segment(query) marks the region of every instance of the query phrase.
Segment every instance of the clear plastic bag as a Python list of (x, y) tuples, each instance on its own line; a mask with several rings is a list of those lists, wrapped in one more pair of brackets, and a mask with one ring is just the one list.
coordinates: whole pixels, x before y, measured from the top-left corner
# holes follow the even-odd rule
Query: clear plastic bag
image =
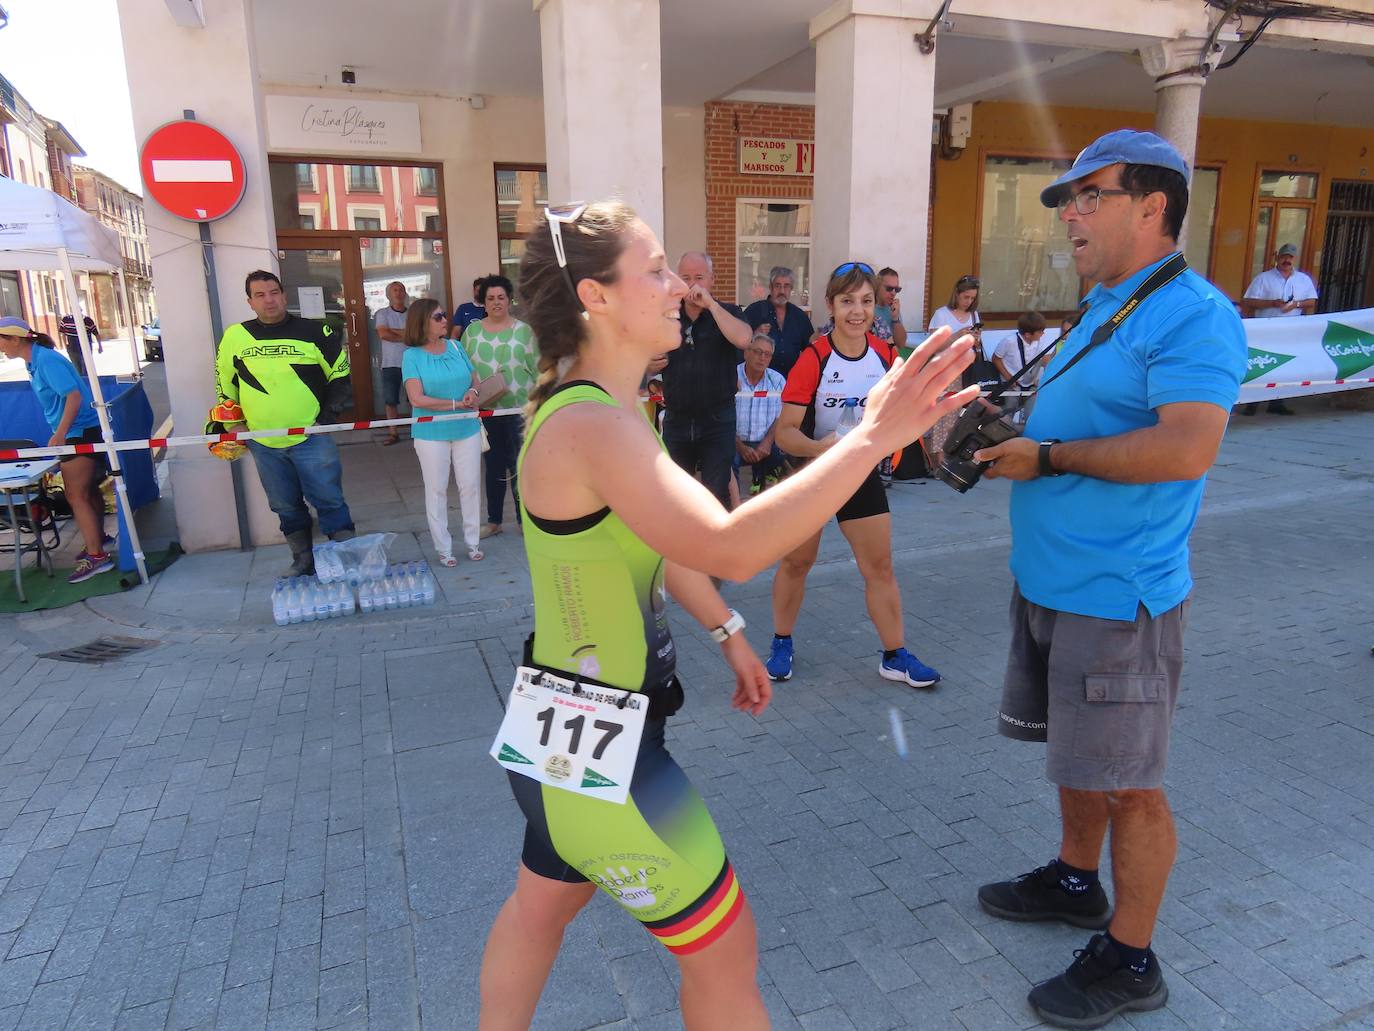
[(323, 541), (313, 547), (317, 578), (323, 583), (346, 582), (354, 586), (364, 581), (378, 578), (383, 575), (388, 565), (387, 550), (397, 535), (388, 532), (363, 535), (344, 541)]

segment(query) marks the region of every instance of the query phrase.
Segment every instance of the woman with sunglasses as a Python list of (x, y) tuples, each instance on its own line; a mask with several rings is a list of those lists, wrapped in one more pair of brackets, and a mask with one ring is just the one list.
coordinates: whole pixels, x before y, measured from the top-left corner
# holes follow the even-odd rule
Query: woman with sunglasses
[[(447, 485), (451, 470), (458, 487), (464, 539), (470, 561), (479, 561), (484, 557), (480, 547), (480, 474), (481, 452), (480, 422), (474, 418), (415, 424), (411, 431), (423, 478), (427, 522), (438, 562), (447, 567), (456, 566), (448, 524)], [(448, 316), (436, 299), (421, 299), (412, 303), (407, 314), (403, 338), (407, 348), (402, 361), (402, 381), (412, 408), (432, 413), (475, 409), (477, 377), (471, 361), (458, 341), (448, 338)]]
[[(599, 887), (673, 952), (681, 971), (680, 1007), (686, 1028), (758, 1029), (769, 1025), (756, 980), (757, 945), (754, 921), (705, 805), (664, 747), (664, 720), (682, 704), (666, 610), (666, 593), (712, 634), (733, 677), (733, 707), (757, 716), (771, 699), (767, 674), (742, 634), (743, 619), (726, 607), (709, 576), (746, 580), (810, 538), (856, 489), (880, 459), (967, 398), (938, 399), (966, 360), (964, 349), (937, 335), (872, 389), (865, 421), (807, 469), (731, 513), (671, 460), (638, 403), (640, 383), (650, 359), (680, 346), (679, 307), (687, 287), (670, 269), (653, 231), (620, 202), (548, 208), (526, 241), (519, 288), (540, 349), (539, 378), (531, 393), (521, 467), (524, 536), (534, 596), (534, 631), (523, 665), (601, 688), (604, 696), (645, 704), (645, 721), (618, 762), (624, 802), (593, 796), (598, 786), (567, 777), (565, 755), (553, 755), (542, 768), (505, 761), (527, 824), (516, 886), (491, 928), (481, 970), (481, 1030), (527, 1029), (568, 925)], [(539, 738), (538, 726), (510, 730)]]
[[(879, 282), (870, 265), (860, 262), (841, 264), (830, 276), (824, 296), (835, 328), (804, 350), (789, 374), (776, 433), (777, 444), (787, 453), (805, 459), (818, 458), (834, 448), (856, 418), (863, 419), (870, 395), (898, 357), (893, 346), (871, 332)], [(891, 559), (891, 515), (876, 461), (864, 469), (861, 482), (835, 514), (863, 578), (868, 613), (883, 646), (878, 675), (914, 687), (932, 687), (941, 676), (905, 649), (901, 596)], [(818, 526), (807, 538), (788, 552), (779, 564), (772, 586), (774, 633), (766, 669), (773, 681), (790, 680), (794, 657), (793, 630), (802, 605), (807, 577), (817, 557), (822, 531)]]

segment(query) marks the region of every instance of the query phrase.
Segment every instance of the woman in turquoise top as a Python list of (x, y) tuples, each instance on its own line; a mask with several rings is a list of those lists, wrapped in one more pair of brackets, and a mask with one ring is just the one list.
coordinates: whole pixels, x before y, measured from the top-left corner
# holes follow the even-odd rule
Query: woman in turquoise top
[[(479, 420), (475, 418), (414, 424), (412, 436), (424, 483), (427, 522), (440, 565), (456, 566), (448, 525), (447, 488), (450, 469), (458, 486), (464, 540), (470, 560), (479, 561), (484, 557), (479, 547), (481, 437)], [(416, 300), (408, 310), (403, 338), (407, 348), (402, 360), (402, 379), (411, 407), (428, 412), (449, 412), (475, 409), (477, 378), (470, 359), (457, 341), (448, 338), (448, 315), (435, 299)]]
[[(22, 358), (53, 435), (45, 443), (50, 446), (100, 442), (102, 437), (89, 386), (66, 357), (58, 352), (48, 335), (34, 332), (23, 320), (15, 317), (0, 318), (0, 353), (9, 358)], [(64, 490), (86, 547), (78, 555), (69, 583), (78, 583), (114, 568), (113, 558), (104, 549), (104, 499), (98, 488), (106, 470), (104, 455), (71, 455), (60, 458)]]

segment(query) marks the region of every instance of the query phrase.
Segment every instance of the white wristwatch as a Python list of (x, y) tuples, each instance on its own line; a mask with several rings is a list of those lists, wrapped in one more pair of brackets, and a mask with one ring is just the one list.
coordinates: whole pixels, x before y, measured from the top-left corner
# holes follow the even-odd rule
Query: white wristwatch
[(730, 636), (743, 630), (747, 624), (741, 614), (731, 608), (729, 617), (723, 625), (710, 630), (710, 634), (717, 643), (725, 643)]

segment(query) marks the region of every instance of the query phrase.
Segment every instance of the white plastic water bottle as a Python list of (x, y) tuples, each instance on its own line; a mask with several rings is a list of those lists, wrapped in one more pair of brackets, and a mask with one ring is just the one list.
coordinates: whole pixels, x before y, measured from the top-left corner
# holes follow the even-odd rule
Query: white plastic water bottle
[(436, 599), (436, 583), (427, 562), (421, 561), (419, 565), (419, 572), (423, 602), (426, 606), (433, 605)]
[(300, 599), (301, 621), (307, 623), (315, 621), (315, 607), (313, 593), (309, 580), (302, 578), (298, 587), (298, 592)]
[(410, 608), (413, 600), (413, 589), (406, 568), (406, 564), (399, 564), (395, 567), (393, 575), (396, 583), (397, 603), (399, 608)]
[(347, 586), (338, 581), (323, 586), (322, 590), (324, 595), (326, 618), (336, 618), (342, 615), (342, 601), (338, 588)]
[(277, 626), (284, 626), (288, 624), (289, 618), (287, 613), (286, 596), (286, 583), (284, 579), (278, 579), (275, 584), (271, 598), (272, 608), (274, 621)]
[(371, 580), (362, 580), (358, 587), (358, 608), (365, 614), (370, 613), (373, 609), (373, 593), (375, 582)]
[(857, 398), (847, 398), (842, 403), (843, 407), (835, 431), (836, 436), (841, 438), (858, 426), (862, 419), (862, 411)]
[(346, 583), (339, 583), (338, 588), (342, 615), (351, 616), (356, 610), (354, 594), (352, 587)]
[(287, 617), (289, 624), (299, 624), (302, 620), (302, 609), (300, 592), (294, 577), (288, 585), (285, 592)]
[(384, 601), (384, 607), (388, 610), (395, 610), (399, 604), (399, 600), (397, 586), (393, 568), (389, 567), (382, 578), (382, 585)]

